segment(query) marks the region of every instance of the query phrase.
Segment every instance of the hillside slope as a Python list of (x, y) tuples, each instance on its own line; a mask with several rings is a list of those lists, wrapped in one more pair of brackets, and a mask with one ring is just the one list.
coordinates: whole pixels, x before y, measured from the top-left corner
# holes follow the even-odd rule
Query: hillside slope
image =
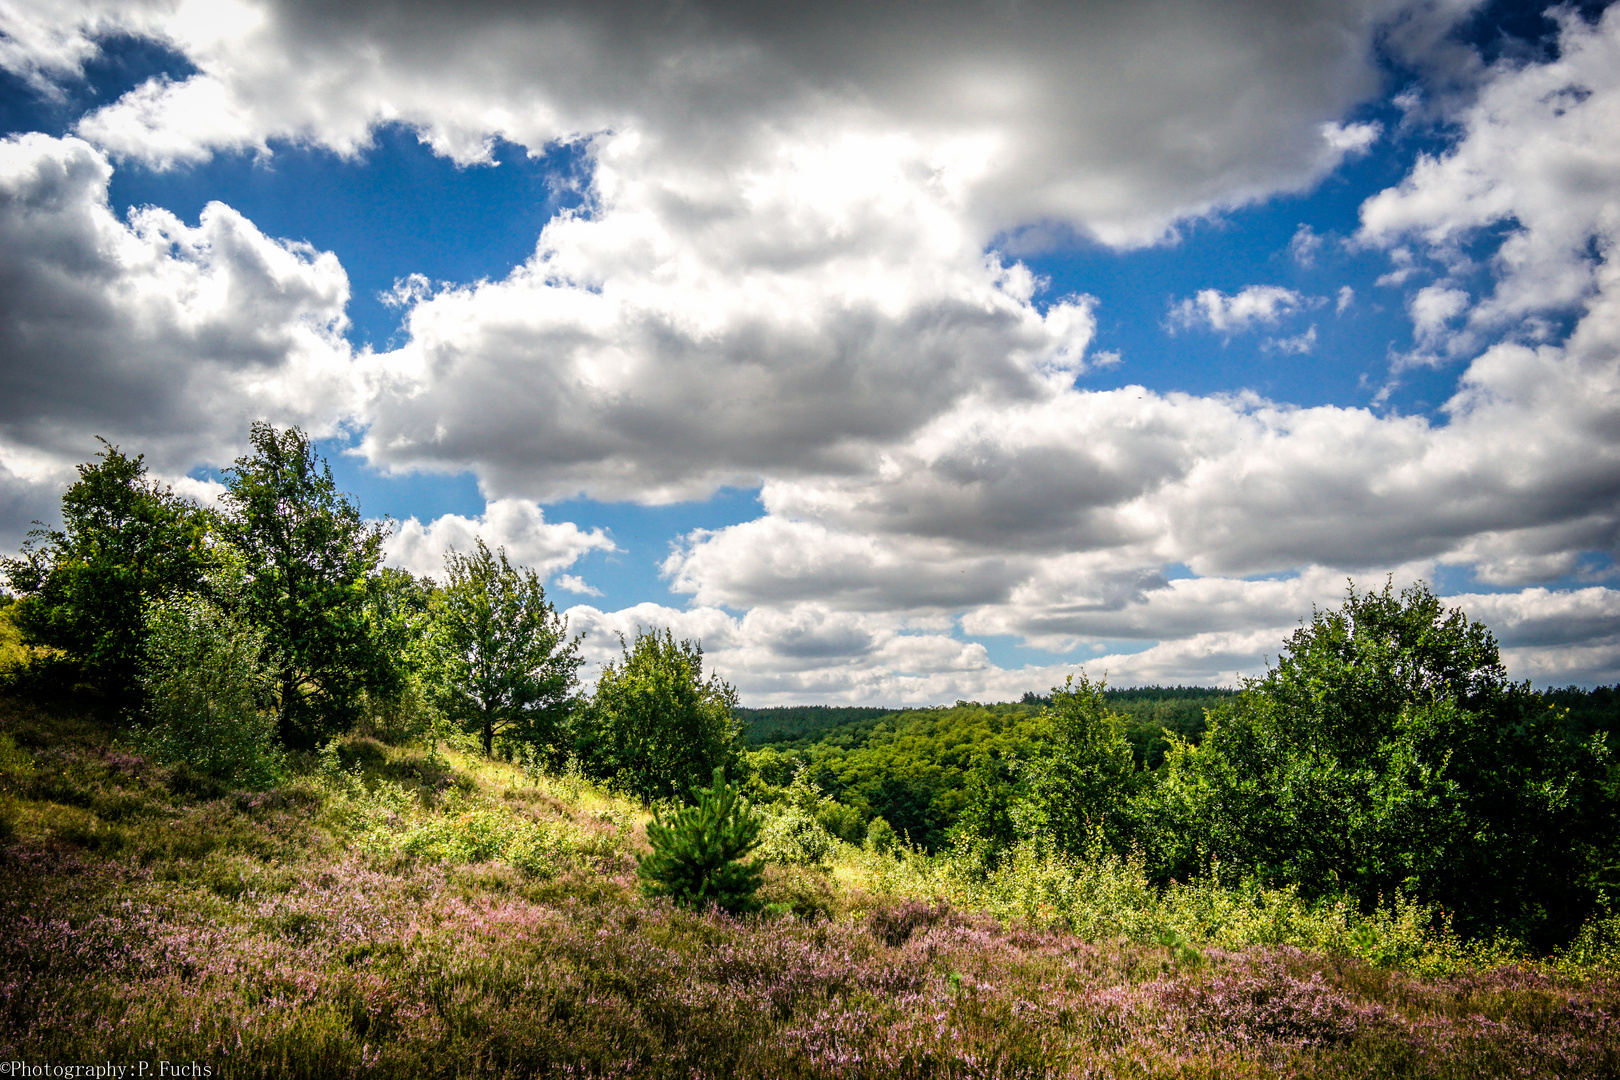
[(0, 1058), (33, 1063), (194, 1062), (226, 1076), (585, 1076), (719, 1077), (1110, 1076), (1602, 1076), (1620, 1073), (1620, 988), (1591, 941), (1559, 963), (1487, 964), (1389, 914), (1382, 921), (1299, 905), (1280, 892), (1254, 900), (1210, 891), (1149, 895), (1126, 863), (1089, 867), (1030, 864), (981, 881), (942, 858), (841, 849), (828, 866), (771, 866), (765, 891), (773, 914), (746, 919), (683, 912), (639, 896), (633, 873), (646, 819), (641, 807), (570, 776), (546, 775), (442, 746), (397, 746), (357, 736), (297, 764), (294, 778), (271, 792), (226, 791), (187, 771), (154, 765), (92, 720), (0, 704)]

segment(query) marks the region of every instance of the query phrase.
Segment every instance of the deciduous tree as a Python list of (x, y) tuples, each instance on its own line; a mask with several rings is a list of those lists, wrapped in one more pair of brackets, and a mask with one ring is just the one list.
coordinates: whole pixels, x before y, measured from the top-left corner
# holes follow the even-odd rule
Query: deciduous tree
[(60, 649), (84, 680), (101, 692), (113, 710), (132, 710), (138, 705), (140, 664), (146, 640), (148, 604), (199, 587), (207, 562), (208, 513), (147, 478), (143, 456), (130, 457), (104, 440), (95, 460), (78, 467), (79, 479), (63, 494), (61, 530), (36, 529), (19, 557), (0, 560), (0, 566), (19, 598), (10, 616), (28, 643)]
[(1205, 860), (1319, 893), (1346, 892), (1369, 904), (1401, 894), (1444, 905), (1465, 931), (1509, 930), (1543, 944), (1572, 932), (1595, 898), (1595, 878), (1617, 827), (1613, 798), (1605, 789), (1607, 751), (1598, 738), (1580, 744), (1564, 738), (1561, 718), (1528, 685), (1508, 681), (1495, 640), (1484, 626), (1445, 606), (1421, 583), (1396, 594), (1388, 583), (1379, 593), (1350, 590), (1341, 608), (1319, 612), (1287, 641), (1284, 654), (1264, 678), (1250, 682), (1233, 705), (1215, 711), (1202, 745), (1173, 747), (1166, 783), (1148, 799), (1165, 874), (1193, 874)]
[(487, 755), (492, 752), (496, 736), (510, 735), (532, 744), (554, 760), (564, 755), (563, 724), (575, 702), (580, 655), (578, 638), (568, 638), (567, 622), (547, 599), (537, 573), (512, 567), (503, 547), (492, 553), (480, 538), (470, 554), (451, 553), (446, 557), (447, 582), (435, 600), (428, 633), (429, 681), (434, 698), (446, 714), (478, 734)]
[(274, 672), (279, 737), (290, 748), (313, 748), (322, 738), (350, 727), (358, 716), (363, 690), (388, 686), (394, 678), (393, 659), (374, 636), (367, 614), (368, 578), (377, 570), (388, 525), (364, 522), (351, 498), (338, 491), (329, 466), (316, 455), (312, 441), (297, 427), (283, 432), (259, 422), (251, 430), (252, 455), (240, 457), (226, 473), (220, 533), (241, 558), (247, 575), (242, 600), (252, 621), (266, 632), (266, 658)]
[(1112, 851), (1122, 849), (1126, 840), (1128, 803), (1134, 772), (1134, 759), (1118, 717), (1111, 713), (1104, 697), (1104, 683), (1094, 683), (1082, 672), (1077, 684), (1071, 675), (1063, 687), (1053, 689), (1050, 703), (1040, 717), (1046, 737), (1043, 751), (1028, 764), (1023, 792), (1009, 812), (1016, 831), (1053, 844), (1057, 849), (1075, 854), (1098, 854), (1090, 849), (1100, 842)]

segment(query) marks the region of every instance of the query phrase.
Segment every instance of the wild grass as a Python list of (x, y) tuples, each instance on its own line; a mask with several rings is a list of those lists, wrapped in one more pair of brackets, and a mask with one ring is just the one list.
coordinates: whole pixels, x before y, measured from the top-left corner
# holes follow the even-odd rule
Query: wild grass
[[(1294, 886), (1275, 887), (1253, 882), (1222, 884), (1217, 873), (1160, 889), (1150, 882), (1140, 859), (1106, 855), (1088, 862), (1022, 844), (998, 865), (988, 868), (974, 852), (959, 848), (934, 856), (902, 847), (885, 854), (843, 845), (835, 872), (845, 886), (892, 899), (918, 898), (993, 915), (1009, 925), (1056, 926), (1091, 941), (1111, 940), (1195, 950), (1207, 947), (1292, 946), (1433, 976), (1504, 964), (1538, 964), (1517, 941), (1465, 941), (1451, 932), (1443, 914), (1401, 897), (1368, 912), (1345, 900), (1307, 901)], [(1613, 919), (1590, 927), (1576, 948), (1538, 963), (1570, 971), (1615, 967), (1620, 959)]]
[(225, 791), (121, 749), (111, 733), (75, 719), (0, 708), (0, 787), (13, 825), (0, 844), (0, 1059), (40, 1062), (198, 1061), (227, 1076), (977, 1077), (1608, 1076), (1620, 1074), (1620, 992), (1610, 931), (1595, 928), (1582, 956), (1532, 963), (1449, 945), (1410, 907), (1370, 916), (1274, 890), (1257, 894), (1196, 884), (1155, 892), (1129, 859), (1078, 864), (1026, 851), (989, 873), (964, 853), (931, 859), (914, 852), (880, 855), (842, 845), (823, 865), (772, 865), (764, 888), (771, 915), (690, 914), (640, 896), (633, 872), (646, 818), (638, 804), (575, 776), (482, 759), (450, 745), (401, 746), (356, 737), (300, 764), (292, 781), (270, 792)]

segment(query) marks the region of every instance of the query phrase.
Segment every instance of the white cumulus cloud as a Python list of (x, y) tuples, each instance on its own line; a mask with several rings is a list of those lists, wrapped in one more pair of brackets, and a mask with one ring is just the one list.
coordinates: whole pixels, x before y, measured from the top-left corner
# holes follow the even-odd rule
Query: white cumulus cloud
[[(1061, 682), (1062, 662), (1006, 670), (963, 634), (1003, 636), (1105, 669), (1115, 681), (1224, 681), (1257, 668), (1311, 605), (1337, 602), (1346, 576), (1407, 578), (1451, 566), (1521, 591), (1461, 598), (1502, 627), (1516, 671), (1565, 680), (1620, 671), (1613, 590), (1538, 588), (1620, 552), (1620, 149), (1620, 8), (1591, 24), (1564, 13), (1557, 60), (1507, 59), (1490, 69), (1444, 35), (1468, 3), (1042, 4), (792, 9), (757, 5), (315, 5), (252, 0), (199, 4), (16, 0), (0, 11), (0, 65), (43, 88), (74, 74), (114, 32), (160, 40), (196, 66), (195, 76), (150, 82), (84, 117), (74, 138), (24, 137), (0, 145), (0, 513), (30, 515), (106, 433), (173, 474), (236, 454), (250, 420), (363, 429), (362, 453), (383, 469), (472, 470), (490, 501), (483, 515), (405, 521), (388, 545), (390, 561), (437, 576), (444, 550), (483, 538), (577, 594), (591, 588), (569, 569), (612, 537), (547, 518), (539, 502), (578, 494), (653, 502), (702, 497), (723, 483), (760, 486), (762, 517), (684, 537), (663, 568), (686, 607), (570, 608), (595, 665), (639, 626), (672, 626), (756, 700), (936, 701), (1015, 694)], [(1383, 135), (1350, 114), (1379, 91), (1375, 43), (1424, 67), (1432, 110), (1448, 110), (1450, 146), (1364, 205), (1358, 243), (1386, 249), (1419, 347), (1457, 359), (1456, 388), (1433, 418), (1221, 395), (1088, 388), (1099, 304), (1085, 295), (1053, 296), (1017, 253), (1078, 236), (1123, 248), (1171, 238), (1179, 223), (1307, 187)], [(179, 168), (226, 150), (272, 155), (289, 142), (357, 154), (381, 123), (403, 123), (457, 162), (486, 161), (495, 136), (536, 149), (571, 139), (585, 157), (584, 205), (549, 222), (529, 259), (502, 279), (403, 290), (404, 345), (356, 358), (342, 339), (349, 281), (333, 255), (268, 237), (229, 206), (213, 203), (194, 224), (152, 207), (120, 221), (106, 202), (113, 161)], [(1172, 329), (1267, 334), (1270, 349), (1307, 355), (1317, 329), (1283, 325), (1329, 300), (1262, 284), (1174, 300), (1165, 321)], [(1503, 239), (1477, 267), (1458, 254), (1495, 227)], [(1302, 266), (1321, 249), (1307, 230), (1290, 247)]]
[(543, 578), (571, 565), (589, 552), (619, 550), (602, 529), (583, 530), (571, 522), (546, 522), (543, 510), (532, 502), (508, 499), (489, 501), (483, 514), (475, 519), (450, 513), (424, 524), (413, 516), (400, 523), (384, 546), (386, 562), (443, 581), (445, 553), (452, 549), (465, 555), (480, 538), (491, 549), (504, 548), (512, 564), (530, 568)]
[(1261, 326), (1274, 326), (1283, 318), (1301, 310), (1307, 301), (1297, 291), (1273, 285), (1253, 285), (1229, 295), (1214, 289), (1200, 290), (1194, 297), (1182, 300), (1172, 305), (1168, 318), (1172, 327), (1189, 328), (1207, 328), (1219, 333), (1240, 333)]
[(362, 391), (343, 332), (349, 291), (347, 276), (335, 257), (304, 245), (271, 239), (230, 207), (211, 202), (193, 226), (158, 208), (145, 207), (120, 220), (106, 202), (111, 166), (101, 151), (78, 139), (29, 134), (0, 140), (0, 397), (0, 462), (15, 475), (37, 478), (53, 487), (98, 449), (95, 434), (145, 455), (156, 472), (182, 473), (198, 462), (226, 463), (236, 456), (254, 419), (302, 425), (319, 435), (359, 407)]

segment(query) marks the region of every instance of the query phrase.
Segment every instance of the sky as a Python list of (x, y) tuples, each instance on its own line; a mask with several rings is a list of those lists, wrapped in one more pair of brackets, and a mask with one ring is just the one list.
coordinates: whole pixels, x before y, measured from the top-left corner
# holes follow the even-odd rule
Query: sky
[(209, 502), (256, 420), (310, 432), (365, 516), (392, 520), (388, 562), (441, 578), (443, 552), (482, 539), (540, 573), (594, 667), (643, 627), (694, 639), (745, 704), (914, 704), (1015, 699), (1083, 670), (1114, 685), (1229, 685), (1263, 673), (1292, 629), (1357, 588), (1422, 581), (1496, 633), (1510, 676), (1547, 686), (1620, 682), (1620, 6), (1429, 0), (841, 3), (311, 3), (306, 0), (3, 0), (0, 30), (0, 549), (15, 550), (107, 437), (185, 495)]

